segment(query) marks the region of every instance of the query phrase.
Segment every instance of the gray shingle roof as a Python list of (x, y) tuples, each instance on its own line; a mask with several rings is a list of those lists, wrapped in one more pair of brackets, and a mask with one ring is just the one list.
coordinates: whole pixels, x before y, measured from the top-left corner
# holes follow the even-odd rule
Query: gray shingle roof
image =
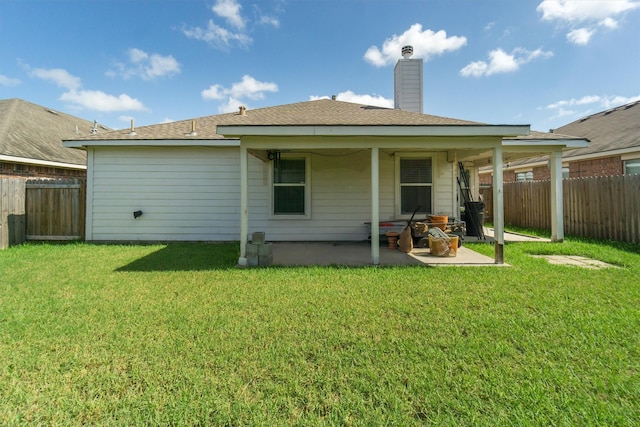
[[(237, 112), (203, 117), (199, 118), (135, 128), (135, 135), (128, 129), (76, 138), (73, 140), (168, 140), (179, 139), (183, 140), (222, 139), (221, 135), (217, 134), (217, 125), (272, 126), (401, 126), (430, 125), (449, 126), (484, 125), (481, 123), (411, 112), (395, 109), (378, 107), (333, 100), (323, 99), (319, 100), (248, 110), (243, 116)], [(193, 121), (195, 124), (196, 135), (191, 135)]]
[(92, 122), (19, 99), (0, 100), (0, 154), (13, 157), (19, 157), (43, 161), (66, 163), (73, 165), (86, 165), (86, 153), (80, 150), (64, 147), (62, 143), (62, 139), (68, 139), (79, 136), (75, 133), (76, 125), (80, 135), (89, 135), (93, 126)]
[(592, 141), (588, 147), (574, 150), (566, 153), (566, 157), (571, 157), (596, 153), (601, 154), (608, 151), (640, 147), (640, 100), (628, 104), (591, 115), (558, 128), (554, 132), (584, 137)]

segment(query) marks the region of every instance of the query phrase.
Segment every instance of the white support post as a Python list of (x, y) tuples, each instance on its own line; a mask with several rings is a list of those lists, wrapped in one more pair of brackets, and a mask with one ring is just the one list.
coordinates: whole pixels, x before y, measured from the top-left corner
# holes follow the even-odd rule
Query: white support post
[(380, 244), (379, 221), (379, 148), (371, 148), (371, 263), (378, 266), (380, 258)]
[(241, 142), (240, 147), (240, 256), (238, 262), (238, 266), (247, 266), (247, 261), (246, 248), (248, 240), (248, 152), (246, 147)]
[(562, 153), (559, 149), (551, 153), (549, 166), (550, 168), (551, 202), (551, 241), (556, 242), (563, 242), (564, 238), (563, 205), (562, 161)]
[(457, 178), (462, 179), (462, 177), (458, 177), (458, 172), (457, 151), (456, 151), (453, 158), (452, 165), (452, 178), (451, 183), (452, 187), (452, 214), (453, 218), (459, 218), (460, 214), (460, 204), (459, 197), (461, 196), (459, 193), (459, 187), (457, 183)]
[(502, 146), (498, 146), (493, 149), (493, 212), (495, 264), (504, 264), (504, 208), (503, 175), (502, 164), (503, 160), (502, 153)]

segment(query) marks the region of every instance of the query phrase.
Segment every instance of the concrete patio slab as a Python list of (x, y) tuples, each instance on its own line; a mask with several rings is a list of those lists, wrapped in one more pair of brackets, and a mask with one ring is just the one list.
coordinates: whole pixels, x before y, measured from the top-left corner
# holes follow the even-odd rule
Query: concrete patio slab
[[(369, 241), (360, 242), (273, 242), (273, 266), (329, 266), (333, 265), (354, 266), (364, 266), (371, 265), (371, 250)], [(440, 257), (432, 256), (428, 248), (414, 248), (410, 254), (404, 253), (397, 249), (391, 249), (381, 244), (380, 251), (380, 266), (404, 266), (408, 265), (423, 266), (508, 266), (508, 264), (496, 264), (494, 258), (477, 253), (464, 245), (459, 248), (455, 257)], [(505, 242), (532, 241), (550, 241), (546, 239), (512, 233), (505, 233)], [(465, 236), (464, 243), (479, 242), (493, 243), (493, 229), (485, 229), (486, 239), (481, 239)]]
[(597, 260), (581, 256), (553, 255), (532, 255), (533, 257), (546, 259), (550, 264), (559, 265), (575, 266), (589, 269), (616, 268), (616, 266)]
[[(363, 242), (281, 242), (273, 243), (273, 265), (282, 266), (307, 266), (311, 265), (322, 266), (340, 265), (349, 266), (362, 266), (371, 265), (371, 251), (369, 241)], [(440, 257), (432, 256), (428, 248), (414, 248), (411, 253), (407, 254), (397, 249), (390, 249), (385, 246), (380, 246), (380, 266), (403, 266), (410, 265), (421, 266), (444, 266), (448, 265), (471, 266), (496, 266), (493, 258), (483, 255), (463, 246), (459, 248), (456, 257)]]

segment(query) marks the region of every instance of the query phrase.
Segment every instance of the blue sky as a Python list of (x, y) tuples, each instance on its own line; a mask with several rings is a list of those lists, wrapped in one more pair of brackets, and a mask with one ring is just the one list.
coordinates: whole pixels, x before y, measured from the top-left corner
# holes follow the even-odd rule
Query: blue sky
[(132, 118), (137, 126), (187, 119), (237, 110), (239, 105), (255, 108), (291, 103), (336, 95), (340, 100), (393, 107), (393, 67), (403, 45), (414, 45), (414, 57), (424, 57), (424, 113), (495, 124), (531, 124), (533, 130), (547, 131), (589, 114), (640, 99), (640, 0), (387, 0), (0, 0), (0, 99), (19, 98), (116, 128), (128, 128)]

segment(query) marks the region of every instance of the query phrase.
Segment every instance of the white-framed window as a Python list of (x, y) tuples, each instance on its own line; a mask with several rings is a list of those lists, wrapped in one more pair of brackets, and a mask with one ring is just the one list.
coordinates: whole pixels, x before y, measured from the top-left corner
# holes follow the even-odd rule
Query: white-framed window
[(425, 214), (433, 213), (433, 179), (434, 161), (432, 156), (424, 154), (405, 154), (396, 156), (396, 202), (397, 216), (401, 218), (411, 215), (419, 205), (418, 213)]
[(311, 190), (310, 175), (310, 156), (306, 155), (282, 155), (279, 159), (272, 161), (271, 186), (271, 212), (272, 218), (289, 219), (307, 219), (311, 217), (310, 206), (310, 194)]
[(517, 172), (516, 175), (516, 181), (520, 181), (518, 182), (525, 181), (532, 181), (533, 179), (533, 172), (531, 171), (527, 171), (525, 172)]
[(629, 159), (624, 161), (624, 171), (625, 175), (632, 175), (636, 174), (640, 175), (640, 158), (636, 158), (638, 159)]

